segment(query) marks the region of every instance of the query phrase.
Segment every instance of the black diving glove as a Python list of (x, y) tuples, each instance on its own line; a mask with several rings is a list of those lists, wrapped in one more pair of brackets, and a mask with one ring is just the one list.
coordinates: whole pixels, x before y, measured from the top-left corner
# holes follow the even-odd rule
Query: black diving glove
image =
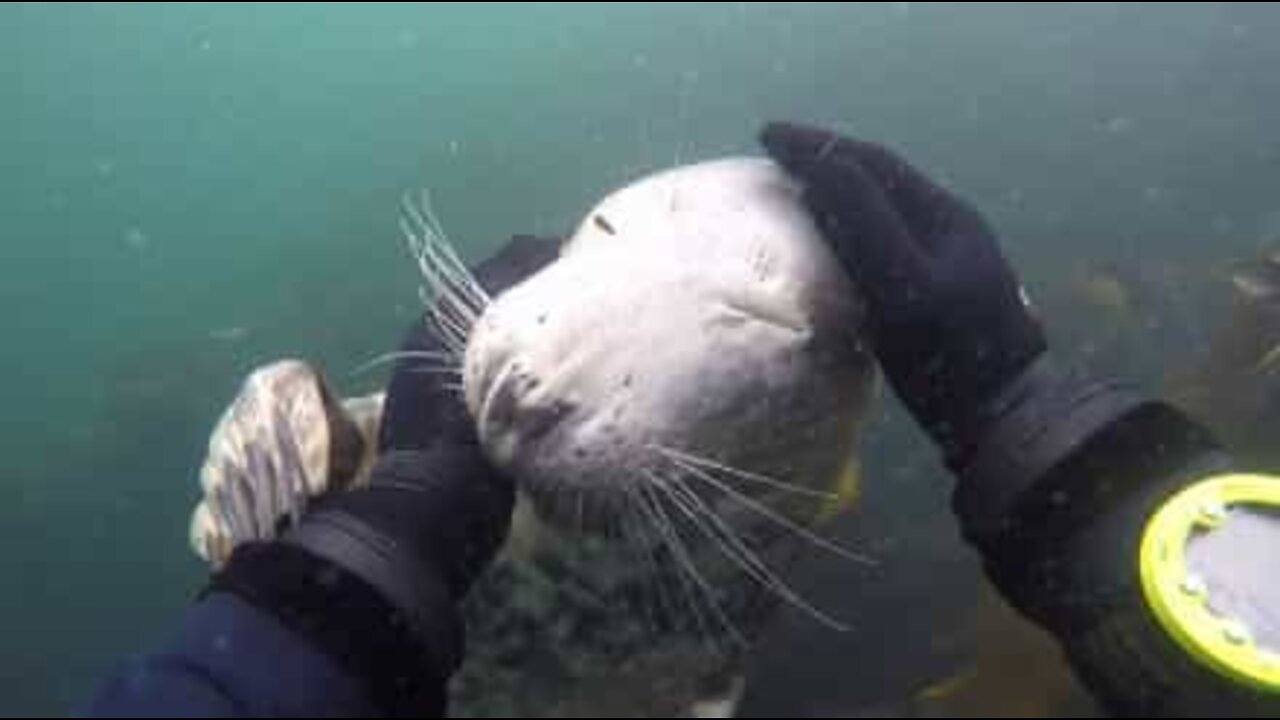
[(882, 147), (802, 126), (775, 124), (766, 128), (761, 141), (774, 159), (804, 184), (804, 201), (868, 305), (869, 334), (883, 371), (897, 395), (953, 463), (973, 448), (995, 397), (1047, 350), (1044, 332), (1032, 316), (1016, 277), (1003, 258), (993, 233), (977, 212)]
[[(967, 537), (991, 556), (1021, 545), (1016, 524), (1029, 495), (1046, 492), (1036, 488), (1088, 441), (1121, 418), (1135, 415), (1159, 428), (1163, 456), (1151, 462), (1168, 465), (1212, 448), (1212, 442), (1194, 424), (1122, 383), (1096, 381), (1062, 370), (1050, 359), (1045, 336), (1012, 269), (1003, 258), (995, 236), (978, 212), (885, 148), (815, 128), (774, 123), (765, 129), (761, 141), (772, 157), (802, 183), (804, 201), (868, 305), (868, 331), (881, 367), (900, 399), (941, 448), (948, 465), (959, 478), (954, 503)], [(1032, 527), (1027, 532), (1041, 534), (1044, 527)]]
[[(445, 710), (445, 684), (460, 663), (464, 645), (457, 605), (506, 539), (514, 498), (513, 484), (488, 462), (479, 443), (474, 424), (456, 387), (457, 375), (437, 372), (442, 362), (423, 353), (444, 353), (444, 344), (426, 322), (417, 322), (408, 333), (388, 388), (379, 435), (379, 457), (367, 488), (334, 494), (317, 501), (298, 524), (276, 542), (250, 544), (238, 549), (211, 585), (211, 591), (229, 591), (278, 617), (365, 681), (374, 700), (392, 716), (437, 716)], [(558, 252), (558, 241), (520, 236), (473, 270), (478, 281), (491, 294), (496, 294), (550, 262)]]

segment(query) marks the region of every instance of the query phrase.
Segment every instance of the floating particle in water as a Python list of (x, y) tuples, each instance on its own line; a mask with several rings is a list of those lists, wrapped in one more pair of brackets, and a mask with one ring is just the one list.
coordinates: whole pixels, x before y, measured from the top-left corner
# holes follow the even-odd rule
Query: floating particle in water
[(461, 152), (461, 143), (457, 140), (453, 140), (449, 142), (448, 151), (451, 156), (458, 156)]
[(962, 113), (963, 118), (967, 122), (975, 123), (981, 121), (983, 105), (982, 100), (977, 97), (971, 96), (966, 101)]
[(199, 41), (198, 48), (201, 52), (208, 52), (212, 50), (214, 46), (213, 41), (209, 38), (204, 38)]
[(1143, 199), (1147, 204), (1157, 204), (1163, 202), (1166, 198), (1168, 193), (1166, 189), (1159, 186), (1152, 185), (1145, 188), (1142, 193)]
[(638, 69), (643, 69), (649, 67), (649, 59), (647, 55), (642, 53), (638, 53), (632, 56), (632, 66)]
[(1235, 223), (1232, 217), (1225, 215), (1219, 215), (1214, 217), (1212, 224), (1212, 230), (1217, 235), (1226, 235), (1232, 233), (1235, 228)]
[(397, 43), (401, 49), (417, 49), (421, 44), (421, 37), (418, 31), (406, 29), (400, 31), (397, 37)]
[(114, 176), (116, 169), (116, 163), (112, 158), (106, 157), (101, 157), (94, 160), (93, 165), (93, 170), (99, 177), (106, 178)]
[(231, 326), (210, 331), (208, 335), (210, 339), (218, 342), (231, 343), (238, 342), (244, 339), (248, 336), (249, 332), (247, 328), (242, 326)]
[(1117, 116), (1109, 119), (1102, 124), (1102, 129), (1109, 134), (1124, 134), (1130, 132), (1134, 127), (1134, 121), (1131, 117)]
[(131, 514), (137, 510), (137, 503), (126, 497), (117, 497), (111, 501), (111, 509), (114, 514), (120, 516), (126, 516)]
[(126, 247), (135, 252), (142, 252), (147, 250), (151, 244), (151, 237), (139, 227), (129, 227), (125, 232), (123, 240)]

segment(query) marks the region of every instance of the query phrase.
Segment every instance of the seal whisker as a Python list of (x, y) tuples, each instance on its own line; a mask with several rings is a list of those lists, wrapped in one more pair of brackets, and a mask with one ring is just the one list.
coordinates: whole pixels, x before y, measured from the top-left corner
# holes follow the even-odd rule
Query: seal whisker
[(403, 215), (400, 221), (400, 229), (417, 264), (425, 285), (421, 293), (423, 303), (429, 307), (429, 317), (441, 340), (455, 361), (461, 364), (470, 335), (482, 312), (492, 301), (449, 242), (441, 224), (432, 209), (429, 194), (423, 191), (416, 203), (408, 194), (402, 199)]
[(433, 309), (435, 313), (448, 316), (457, 324), (463, 327), (471, 327), (482, 313), (487, 304), (481, 304), (477, 301), (467, 298), (450, 277), (438, 277), (437, 290), (432, 293), (430, 297), (435, 301)]
[(401, 203), (404, 214), (402, 218), (413, 227), (415, 237), (420, 238), (422, 242), (436, 242), (446, 237), (443, 227), (435, 213), (429, 190), (423, 188), (416, 193), (406, 192), (401, 196)]
[(778, 512), (732, 488), (699, 468), (687, 465), (682, 468), (687, 471), (691, 477), (701, 480), (724, 493), (758, 515), (788, 530), (817, 547), (821, 548), (855, 563), (872, 566), (876, 564), (873, 559), (845, 548), (838, 544), (820, 536)]
[[(695, 583), (701, 591), (704, 602), (720, 624), (740, 647), (748, 647), (745, 638), (732, 621), (728, 618), (713, 589), (699, 571), (675, 525), (662, 507), (659, 497), (651, 497), (651, 510), (658, 522), (657, 527), (665, 532), (668, 542), (668, 547), (679, 563), (684, 569), (687, 577)], [(644, 482), (637, 485), (642, 494), (646, 489), (655, 494), (658, 492), (656, 482), (653, 486), (646, 488)]]
[[(657, 541), (654, 551), (653, 564), (659, 568), (664, 565), (656, 554), (665, 550), (669, 557), (677, 557), (668, 529), (663, 527), (658, 516), (651, 507), (652, 500), (644, 495), (642, 485), (638, 484), (635, 489), (629, 488), (627, 493), (638, 512), (642, 522), (647, 521), (653, 533), (649, 536)], [(677, 596), (682, 596), (691, 611), (690, 615), (695, 626), (692, 631), (703, 637), (712, 637), (707, 628), (703, 611), (699, 604), (696, 590), (692, 585), (684, 568), (677, 559), (675, 570), (675, 579), (673, 591)]]
[(416, 241), (415, 253), (422, 265), (429, 265), (432, 271), (457, 293), (459, 298), (470, 302), (470, 309), (479, 310), (491, 302), (489, 296), (474, 278), (449, 241), (443, 227), (433, 209), (429, 192), (422, 190), (416, 203), (406, 194), (403, 203), (406, 221), (402, 223), (402, 229)]
[[(750, 577), (778, 597), (811, 616), (819, 622), (838, 632), (846, 632), (852, 629), (849, 625), (836, 619), (814, 606), (788, 584), (711, 508), (678, 478), (666, 478), (667, 488), (671, 497), (689, 516), (696, 526), (702, 527), (704, 533), (718, 546), (722, 553), (737, 565)], [(700, 521), (695, 517), (700, 514), (705, 520)]]
[(446, 298), (441, 298), (431, 309), (432, 318), (438, 323), (447, 326), (459, 338), (465, 338), (469, 336), (476, 322), (476, 318), (461, 311), (455, 306), (448, 302)]
[(455, 327), (449, 323), (442, 320), (433, 310), (428, 318), (434, 332), (448, 351), (453, 357), (454, 362), (462, 364), (465, 354), (467, 335), (465, 331)]
[(434, 210), (429, 191), (424, 188), (419, 194), (419, 203), (416, 215), (427, 236), (436, 241), (436, 246), (443, 260), (446, 271), (452, 272), (463, 290), (468, 291), (473, 299), (477, 300), (477, 307), (482, 308), (491, 302), (489, 295), (471, 273), (469, 269), (459, 256), (453, 246), (448, 240), (448, 235)]
[[(638, 512), (634, 507), (624, 506), (618, 513), (625, 552), (633, 557), (637, 563), (645, 566), (641, 576), (642, 580), (635, 589), (634, 594), (629, 596), (633, 604), (638, 606), (639, 613), (643, 616), (648, 631), (651, 637), (658, 637), (663, 631), (663, 612), (657, 600), (655, 589), (660, 578), (643, 538), (639, 536), (636, 525)], [(645, 581), (646, 576), (651, 582)]]
[(462, 357), (458, 350), (464, 348), (474, 323), (468, 323), (451, 316), (438, 305), (431, 309), (431, 318), (436, 327), (440, 332), (442, 339), (446, 341), (446, 345), (457, 361), (461, 363)]
[(678, 522), (663, 507), (663, 494), (667, 495), (670, 502), (669, 493), (652, 473), (645, 471), (645, 475), (650, 481), (649, 491), (652, 496), (652, 504), (655, 512), (659, 514), (676, 542), (671, 548), (702, 592), (705, 603), (710, 609), (721, 627), (725, 629), (736, 644), (745, 648), (747, 644), (744, 636), (728, 616), (712, 586), (698, 569), (693, 553), (689, 549), (689, 545), (680, 534)]
[(409, 373), (419, 375), (445, 375), (461, 379), (463, 376), (461, 371), (457, 368), (432, 368), (424, 367), (422, 368), (415, 368), (405, 371)]
[(633, 497), (631, 502), (627, 508), (633, 535), (641, 560), (647, 567), (647, 577), (651, 578), (651, 582), (645, 584), (651, 591), (653, 598), (652, 604), (658, 619), (659, 626), (678, 631), (683, 625), (679, 616), (678, 602), (672, 599), (668, 574), (663, 569), (655, 556), (662, 549), (655, 543), (656, 537), (645, 528), (645, 520)]
[(360, 364), (349, 373), (354, 377), (368, 372), (375, 368), (404, 359), (417, 359), (447, 361), (453, 361), (453, 356), (448, 353), (425, 351), (399, 351), (382, 354)]
[(767, 486), (786, 492), (815, 498), (827, 501), (835, 501), (839, 497), (834, 493), (815, 490), (774, 478), (732, 467), (715, 461), (709, 458), (698, 456), (682, 451), (656, 444), (650, 444), (649, 447), (659, 452), (673, 462), (683, 467), (687, 464), (693, 465), (708, 471), (718, 471), (734, 478)]
[(474, 313), (488, 304), (487, 298), (476, 294), (477, 290), (471, 287), (476, 282), (468, 275), (462, 275), (458, 270), (443, 266), (449, 261), (441, 258), (438, 246), (439, 241), (431, 239), (425, 234), (431, 231), (416, 229), (411, 222), (401, 220), (400, 228), (408, 243), (412, 254), (425, 281), (433, 299), (447, 298), (451, 305), (460, 306)]
[(463, 305), (465, 301), (458, 298), (451, 289), (446, 287), (429, 295), (430, 311), (434, 319), (439, 323), (447, 325), (458, 333), (461, 338), (468, 337), (480, 314)]
[(440, 331), (442, 339), (446, 340), (445, 344), (447, 349), (453, 354), (454, 360), (460, 364), (463, 363), (465, 347), (475, 325), (475, 321), (463, 319), (450, 314), (443, 301), (431, 309), (430, 314), (433, 322)]

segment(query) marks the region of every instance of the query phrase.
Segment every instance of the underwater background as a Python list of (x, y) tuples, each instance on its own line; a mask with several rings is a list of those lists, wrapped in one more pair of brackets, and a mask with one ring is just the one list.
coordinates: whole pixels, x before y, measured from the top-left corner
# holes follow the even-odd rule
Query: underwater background
[[(186, 539), (207, 435), (248, 371), (277, 357), (306, 357), (349, 394), (371, 389), (380, 378), (350, 374), (362, 362), (391, 348), (419, 307), (417, 278), (396, 226), (401, 193), (426, 187), (452, 240), (475, 261), (516, 233), (566, 234), (599, 196), (637, 174), (679, 162), (757, 150), (753, 138), (766, 119), (804, 120), (890, 144), (974, 202), (998, 228), (1064, 356), (1165, 389), (1212, 351), (1213, 333), (1231, 304), (1234, 264), (1268, 254), (1280, 239), (1280, 11), (1271, 3), (4, 3), (0, 8), (0, 380), (3, 465), (0, 482), (0, 714), (55, 716), (73, 713), (114, 665), (160, 639), (205, 577)], [(949, 695), (994, 637), (956, 629), (982, 592), (948, 512), (949, 481), (930, 449), (890, 400), (866, 439), (863, 504), (840, 532), (881, 559), (875, 572), (816, 561), (801, 572), (803, 586), (855, 625), (845, 636), (787, 620), (763, 646), (744, 711), (821, 717), (886, 712), (906, 696)], [(1036, 692), (1016, 682), (1007, 695)]]

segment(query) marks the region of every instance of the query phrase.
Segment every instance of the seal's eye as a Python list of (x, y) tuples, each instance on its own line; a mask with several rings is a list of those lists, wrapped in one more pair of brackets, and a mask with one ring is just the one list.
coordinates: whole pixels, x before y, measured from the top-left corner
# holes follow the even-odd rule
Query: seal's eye
[(596, 227), (608, 234), (612, 236), (617, 236), (617, 231), (602, 215), (595, 215), (593, 218), (593, 222)]

